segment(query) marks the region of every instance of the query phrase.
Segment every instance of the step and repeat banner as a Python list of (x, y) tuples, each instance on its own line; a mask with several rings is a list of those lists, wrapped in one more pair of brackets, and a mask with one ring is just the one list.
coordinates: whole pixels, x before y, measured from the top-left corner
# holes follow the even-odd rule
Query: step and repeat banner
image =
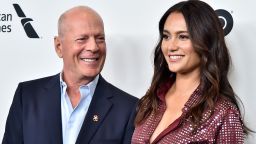
[[(79, 5), (86, 5), (91, 7), (97, 11), (104, 19), (107, 47), (107, 59), (102, 74), (107, 80), (123, 90), (140, 98), (144, 95), (150, 83), (153, 72), (153, 51), (158, 39), (158, 21), (165, 11), (171, 6), (180, 1), (174, 0), (91, 0), (68, 0), (64, 1), (58, 0), (53, 1), (47, 0), (36, 1), (30, 0), (22, 0), (18, 1), (8, 0), (2, 0), (0, 7), (0, 90), (0, 142), (3, 136), (6, 118), (10, 107), (15, 90), (19, 82), (34, 79), (51, 75), (58, 73), (62, 70), (62, 59), (59, 59), (54, 50), (53, 38), (57, 33), (57, 20), (61, 13), (70, 8)], [(208, 3), (216, 10), (222, 23), (226, 35), (226, 39), (232, 58), (232, 66), (229, 77), (236, 94), (240, 97), (243, 102), (245, 110), (245, 121), (251, 129), (256, 130), (256, 117), (255, 113), (256, 107), (256, 75), (256, 47), (256, 42), (255, 38), (256, 28), (256, 17), (254, 16), (256, 2), (247, 0), (239, 0), (235, 1), (231, 0), (204, 0)], [(250, 135), (245, 143), (252, 144), (256, 143), (256, 135)]]

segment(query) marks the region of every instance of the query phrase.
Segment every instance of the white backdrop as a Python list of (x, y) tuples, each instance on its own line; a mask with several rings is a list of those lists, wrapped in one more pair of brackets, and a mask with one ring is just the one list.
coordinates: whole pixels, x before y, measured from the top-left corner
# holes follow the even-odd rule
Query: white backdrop
[[(107, 46), (107, 59), (102, 74), (107, 80), (122, 89), (140, 98), (146, 91), (149, 85), (153, 71), (152, 66), (152, 53), (158, 39), (158, 22), (163, 13), (172, 5), (179, 1), (175, 0), (139, 0), (141, 1), (133, 0), (126, 1), (118, 0), (71, 0), (67, 1), (59, 0), (52, 1), (48, 0), (41, 1), (27, 0), (20, 1), (8, 0), (3, 0), (0, 6), (0, 28), (6, 25), (10, 25), (11, 32), (4, 32), (0, 29), (0, 100), (0, 142), (2, 139), (6, 119), (13, 96), (18, 83), (24, 81), (55, 74), (61, 71), (62, 67), (62, 62), (55, 53), (53, 43), (53, 38), (57, 33), (57, 20), (60, 14), (71, 7), (78, 5), (88, 5), (100, 13), (105, 23), (105, 27)], [(230, 75), (230, 80), (235, 91), (242, 100), (245, 107), (245, 121), (252, 129), (256, 130), (256, 116), (254, 111), (256, 110), (256, 95), (254, 92), (256, 83), (256, 69), (255, 65), (256, 57), (256, 51), (255, 47), (256, 43), (255, 37), (256, 29), (256, 17), (253, 16), (256, 2), (247, 0), (213, 0), (215, 1), (205, 0), (215, 9), (224, 9), (230, 12), (234, 20), (234, 26), (231, 32), (226, 37), (233, 61), (233, 66)], [(19, 4), (26, 16), (34, 20), (30, 22), (40, 37), (39, 39), (32, 39), (27, 37), (22, 26), (13, 6), (14, 3)], [(252, 144), (256, 143), (256, 135), (250, 135), (245, 143)], [(12, 14), (12, 19), (7, 20), (3, 18), (4, 14)]]

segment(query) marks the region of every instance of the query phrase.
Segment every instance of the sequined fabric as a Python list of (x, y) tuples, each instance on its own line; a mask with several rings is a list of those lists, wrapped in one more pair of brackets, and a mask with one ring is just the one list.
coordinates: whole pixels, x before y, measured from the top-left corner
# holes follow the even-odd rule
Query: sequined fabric
[[(193, 128), (192, 123), (189, 118), (185, 116), (189, 109), (193, 104), (197, 103), (200, 98), (201, 94), (199, 88), (197, 88), (190, 97), (182, 110), (182, 114), (180, 118), (179, 118), (166, 129), (155, 139), (153, 143), (162, 144), (209, 144), (242, 144), (244, 140), (244, 135), (241, 123), (241, 118), (238, 109), (229, 101), (221, 99), (217, 101), (213, 114), (210, 116), (211, 110), (206, 110), (203, 115), (203, 120), (207, 120), (201, 125), (200, 125), (196, 131)], [(154, 131), (159, 123), (165, 111), (166, 107), (164, 100), (159, 96), (161, 101), (159, 105), (157, 113), (151, 115), (140, 125), (136, 127), (132, 139), (132, 144), (149, 144), (149, 140)]]

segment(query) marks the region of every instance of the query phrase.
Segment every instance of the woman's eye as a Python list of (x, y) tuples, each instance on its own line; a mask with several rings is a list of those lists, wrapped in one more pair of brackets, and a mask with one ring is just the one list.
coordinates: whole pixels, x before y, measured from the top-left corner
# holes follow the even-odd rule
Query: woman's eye
[(189, 36), (184, 34), (181, 34), (177, 37), (181, 40), (185, 40), (189, 39)]
[(166, 40), (170, 38), (168, 35), (164, 34), (163, 33), (162, 38)]

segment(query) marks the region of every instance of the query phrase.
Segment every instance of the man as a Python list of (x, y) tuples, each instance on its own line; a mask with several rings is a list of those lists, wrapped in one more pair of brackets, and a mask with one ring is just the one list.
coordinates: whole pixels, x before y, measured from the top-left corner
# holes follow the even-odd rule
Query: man
[(69, 10), (60, 16), (58, 24), (58, 36), (54, 38), (56, 52), (60, 58), (63, 58), (63, 69), (61, 73), (54, 76), (39, 79), (20, 83), (16, 91), (7, 119), (5, 132), (3, 140), (3, 144), (62, 144), (111, 144), (130, 143), (131, 138), (134, 128), (134, 120), (136, 104), (138, 99), (120, 90), (104, 80), (100, 74), (103, 67), (106, 55), (106, 47), (103, 22), (102, 18), (91, 8), (83, 6), (79, 6)]

